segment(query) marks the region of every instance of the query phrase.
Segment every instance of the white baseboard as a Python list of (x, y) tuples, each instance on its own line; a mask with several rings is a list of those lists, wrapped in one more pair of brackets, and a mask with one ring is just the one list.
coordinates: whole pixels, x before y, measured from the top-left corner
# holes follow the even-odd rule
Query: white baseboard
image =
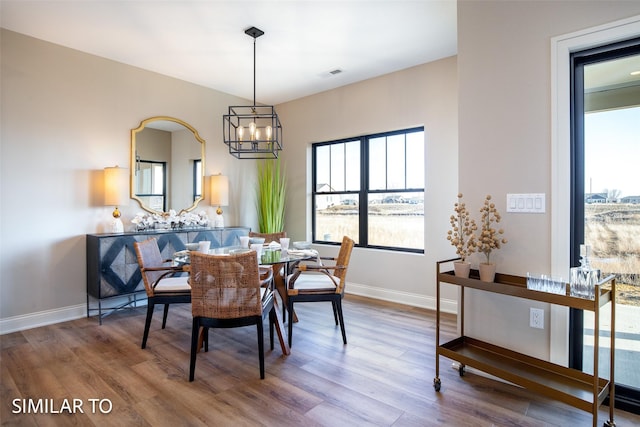
[[(436, 310), (436, 301), (435, 297), (405, 292), (396, 290), (386, 289), (349, 282), (347, 282), (345, 293), (356, 295), (417, 307), (433, 310)], [(441, 312), (457, 314), (457, 300), (441, 299)]]
[[(0, 335), (34, 328), (73, 320), (87, 316), (87, 304), (76, 305), (11, 317), (4, 319), (0, 319)], [(107, 315), (112, 311), (109, 307), (115, 307), (131, 303), (134, 300), (132, 294), (123, 296), (110, 298), (102, 301), (103, 306), (102, 313), (103, 317)], [(91, 317), (97, 317), (98, 313), (98, 300), (90, 297)], [(147, 305), (146, 295), (142, 294), (135, 302), (138, 307)]]
[[(77, 305), (0, 319), (0, 335), (47, 325), (73, 320), (87, 316), (87, 307), (85, 303)], [(436, 308), (436, 302), (434, 297), (375, 287), (349, 282), (347, 286), (347, 293), (401, 304), (433, 310)], [(441, 312), (457, 314), (457, 301), (442, 299), (441, 304)], [(112, 306), (131, 301), (128, 296), (109, 300), (107, 305)], [(136, 302), (138, 306), (146, 306), (146, 300), (144, 297)], [(92, 311), (92, 316), (97, 315), (97, 311)], [(95, 307), (94, 300), (91, 307)]]
[(0, 320), (0, 335), (47, 325), (78, 319), (87, 315), (87, 308), (86, 303), (72, 306), (49, 310), (6, 318)]

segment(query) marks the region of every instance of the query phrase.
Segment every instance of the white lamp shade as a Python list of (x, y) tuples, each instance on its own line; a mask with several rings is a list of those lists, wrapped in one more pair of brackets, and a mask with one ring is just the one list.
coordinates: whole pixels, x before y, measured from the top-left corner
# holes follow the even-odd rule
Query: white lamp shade
[(219, 175), (212, 175), (210, 178), (210, 204), (214, 206), (228, 206), (229, 202), (229, 184), (227, 176)]
[(105, 206), (121, 206), (128, 203), (129, 195), (129, 180), (128, 169), (116, 166), (114, 167), (106, 167), (104, 170), (104, 187), (105, 185), (104, 202)]

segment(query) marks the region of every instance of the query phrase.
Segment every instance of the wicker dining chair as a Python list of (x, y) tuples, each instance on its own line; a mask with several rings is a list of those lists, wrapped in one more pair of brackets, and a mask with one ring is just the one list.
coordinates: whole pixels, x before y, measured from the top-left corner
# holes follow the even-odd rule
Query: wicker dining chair
[(177, 275), (186, 271), (184, 267), (170, 266), (170, 260), (163, 260), (156, 238), (151, 238), (141, 242), (133, 242), (147, 296), (147, 312), (141, 348), (145, 349), (154, 310), (156, 304), (164, 304), (164, 310), (162, 324), (162, 329), (165, 329), (170, 303), (191, 303), (191, 289), (188, 282), (188, 275)]
[[(273, 284), (275, 288), (280, 296), (282, 301), (283, 321), (286, 321), (286, 292), (284, 274), (284, 264), (275, 264), (270, 267), (273, 269)], [(262, 233), (250, 231), (249, 233), (249, 237), (260, 237), (265, 239), (265, 244), (268, 244), (273, 241), (280, 243), (280, 238), (286, 238), (287, 236), (286, 232), (266, 233)], [(294, 321), (298, 321), (297, 320), (294, 313)]]
[[(189, 381), (193, 381), (201, 331), (204, 335), (205, 352), (208, 351), (209, 343), (208, 334), (210, 328), (228, 328), (252, 325), (257, 325), (257, 330), (260, 370), (260, 378), (264, 380), (264, 353), (263, 320), (265, 316), (269, 315), (270, 342), (271, 350), (274, 346), (274, 324), (276, 320), (273, 291), (269, 288), (262, 285), (255, 250), (227, 255), (211, 255), (199, 253), (191, 253), (192, 313), (193, 317), (191, 351)], [(264, 280), (271, 280), (270, 276)]]
[[(351, 238), (344, 236), (337, 257), (322, 257), (322, 260), (334, 261), (334, 265), (300, 263), (287, 279), (287, 306), (289, 313), (293, 312), (294, 304), (298, 302), (307, 302), (330, 301), (332, 304), (335, 322), (340, 326), (344, 344), (347, 344), (342, 307), (342, 301), (345, 289), (347, 271), (353, 247), (355, 243)], [(292, 341), (293, 322), (291, 317), (288, 323), (288, 342), (291, 347)]]

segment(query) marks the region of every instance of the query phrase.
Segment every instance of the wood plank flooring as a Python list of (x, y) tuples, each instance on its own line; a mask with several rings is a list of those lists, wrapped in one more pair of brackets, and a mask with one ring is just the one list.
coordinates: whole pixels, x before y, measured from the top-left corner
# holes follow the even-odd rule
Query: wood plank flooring
[[(1, 395), (0, 418), (2, 425), (33, 426), (99, 425), (174, 426), (583, 426), (591, 426), (591, 414), (546, 399), (522, 389), (468, 371), (462, 378), (447, 359), (441, 359), (442, 391), (437, 393), (433, 390), (434, 366), (435, 312), (357, 297), (346, 296), (344, 306), (348, 344), (344, 346), (329, 303), (297, 304), (296, 308), (300, 321), (295, 324), (291, 356), (283, 356), (277, 343), (273, 351), (268, 351), (268, 336), (266, 332), (266, 379), (259, 380), (255, 327), (211, 330), (209, 353), (198, 353), (194, 383), (188, 383), (191, 318), (190, 305), (172, 306), (166, 330), (160, 329), (162, 310), (156, 309), (146, 350), (140, 348), (146, 307), (118, 312), (104, 319), (101, 327), (95, 318), (77, 320), (1, 336)], [(82, 411), (42, 414), (25, 413), (29, 407), (21, 400), (14, 404), (14, 399), (45, 399), (59, 411), (65, 400), (79, 399)], [(640, 416), (616, 410), (617, 426), (640, 425)], [(455, 316), (445, 315), (444, 332), (454, 336)], [(608, 419), (608, 408), (601, 407), (599, 426)], [(90, 402), (97, 403), (94, 412)]]

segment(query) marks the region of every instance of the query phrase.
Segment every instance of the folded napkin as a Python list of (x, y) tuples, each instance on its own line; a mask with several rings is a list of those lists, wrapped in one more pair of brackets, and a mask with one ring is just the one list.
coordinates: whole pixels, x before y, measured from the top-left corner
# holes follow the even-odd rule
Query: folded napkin
[(173, 259), (174, 265), (181, 266), (179, 265), (189, 264), (190, 262), (190, 251), (188, 250), (182, 250), (184, 251), (179, 251), (174, 253)]
[(322, 263), (321, 259), (317, 250), (313, 249), (307, 249), (301, 250), (295, 249), (291, 249), (287, 251), (289, 254), (297, 256), (314, 257), (316, 257), (316, 262), (318, 265), (322, 265)]
[(266, 245), (269, 249), (280, 249), (281, 247), (280, 243), (276, 242), (277, 241), (273, 241)]

